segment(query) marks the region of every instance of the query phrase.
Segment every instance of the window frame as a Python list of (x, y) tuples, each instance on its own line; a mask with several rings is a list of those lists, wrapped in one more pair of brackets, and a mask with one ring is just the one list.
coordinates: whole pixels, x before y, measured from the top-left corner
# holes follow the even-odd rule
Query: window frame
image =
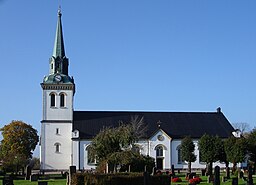
[(68, 96), (64, 93), (62, 92), (59, 94), (60, 98), (60, 108), (65, 108), (66, 106), (66, 96)]
[(155, 147), (156, 153), (156, 158), (164, 158), (165, 156), (164, 150), (167, 150), (166, 146), (165, 146), (161, 144), (160, 144)]
[(54, 144), (55, 148), (55, 153), (60, 153), (60, 149), (61, 145), (60, 143), (56, 143)]
[(60, 135), (60, 131), (59, 133), (60, 129), (58, 128), (56, 128), (56, 135)]
[(178, 164), (182, 164), (186, 161), (182, 160), (181, 148), (181, 145), (179, 145), (176, 147), (177, 153), (177, 162)]
[(96, 165), (98, 162), (98, 158), (96, 154), (93, 160), (91, 157), (90, 159), (90, 155), (89, 154), (91, 149), (91, 145), (88, 145), (85, 149), (87, 152), (87, 164), (90, 165)]
[(50, 98), (50, 107), (52, 108), (56, 108), (56, 94), (53, 92), (49, 94)]

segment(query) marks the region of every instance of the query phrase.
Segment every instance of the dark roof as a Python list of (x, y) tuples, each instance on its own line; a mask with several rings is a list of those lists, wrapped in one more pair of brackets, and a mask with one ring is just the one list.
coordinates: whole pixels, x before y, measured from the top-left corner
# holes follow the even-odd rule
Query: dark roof
[(148, 125), (147, 138), (149, 138), (159, 129), (158, 125), (160, 120), (160, 128), (167, 133), (172, 139), (181, 138), (185, 136), (189, 136), (193, 138), (200, 138), (204, 133), (211, 135), (217, 135), (222, 138), (229, 137), (234, 129), (226, 118), (222, 112), (149, 112), (109, 111), (74, 111), (74, 117), (73, 130), (78, 130), (80, 139), (91, 139), (98, 134), (101, 129), (105, 127), (115, 127), (119, 126), (121, 120), (124, 123), (129, 123), (132, 116), (138, 116), (144, 118), (144, 122)]

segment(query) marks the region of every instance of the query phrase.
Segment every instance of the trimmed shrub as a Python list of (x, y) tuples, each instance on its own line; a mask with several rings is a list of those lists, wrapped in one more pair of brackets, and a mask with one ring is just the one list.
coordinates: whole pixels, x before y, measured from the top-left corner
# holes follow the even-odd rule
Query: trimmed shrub
[[(98, 174), (85, 173), (81, 174), (75, 174), (72, 179), (72, 185), (132, 185), (143, 185), (144, 183), (144, 178), (143, 173), (127, 173), (107, 174)], [(149, 176), (149, 180), (151, 185), (160, 185), (158, 184), (165, 185), (169, 185), (170, 183), (170, 177), (167, 175), (162, 175), (160, 176)]]
[(74, 185), (84, 185), (85, 183), (84, 182), (84, 178), (85, 178), (84, 174), (79, 174), (77, 173), (72, 176), (72, 180), (71, 184)]
[(168, 175), (154, 175), (156, 176), (151, 176), (150, 179), (150, 184), (153, 185), (170, 185), (170, 176)]

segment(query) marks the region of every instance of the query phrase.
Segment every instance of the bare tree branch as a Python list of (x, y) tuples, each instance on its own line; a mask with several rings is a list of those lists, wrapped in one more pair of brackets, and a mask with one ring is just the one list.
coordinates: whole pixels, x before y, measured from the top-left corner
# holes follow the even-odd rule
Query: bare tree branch
[(236, 122), (238, 123), (234, 123), (232, 124), (235, 129), (239, 129), (241, 132), (243, 134), (250, 131), (250, 125), (248, 123), (244, 122)]

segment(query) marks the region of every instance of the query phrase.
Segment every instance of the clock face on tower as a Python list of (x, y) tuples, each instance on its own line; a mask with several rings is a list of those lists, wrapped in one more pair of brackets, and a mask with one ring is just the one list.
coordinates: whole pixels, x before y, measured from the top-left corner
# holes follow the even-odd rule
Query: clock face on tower
[(54, 77), (55, 81), (60, 82), (62, 79), (61, 75), (57, 75)]

